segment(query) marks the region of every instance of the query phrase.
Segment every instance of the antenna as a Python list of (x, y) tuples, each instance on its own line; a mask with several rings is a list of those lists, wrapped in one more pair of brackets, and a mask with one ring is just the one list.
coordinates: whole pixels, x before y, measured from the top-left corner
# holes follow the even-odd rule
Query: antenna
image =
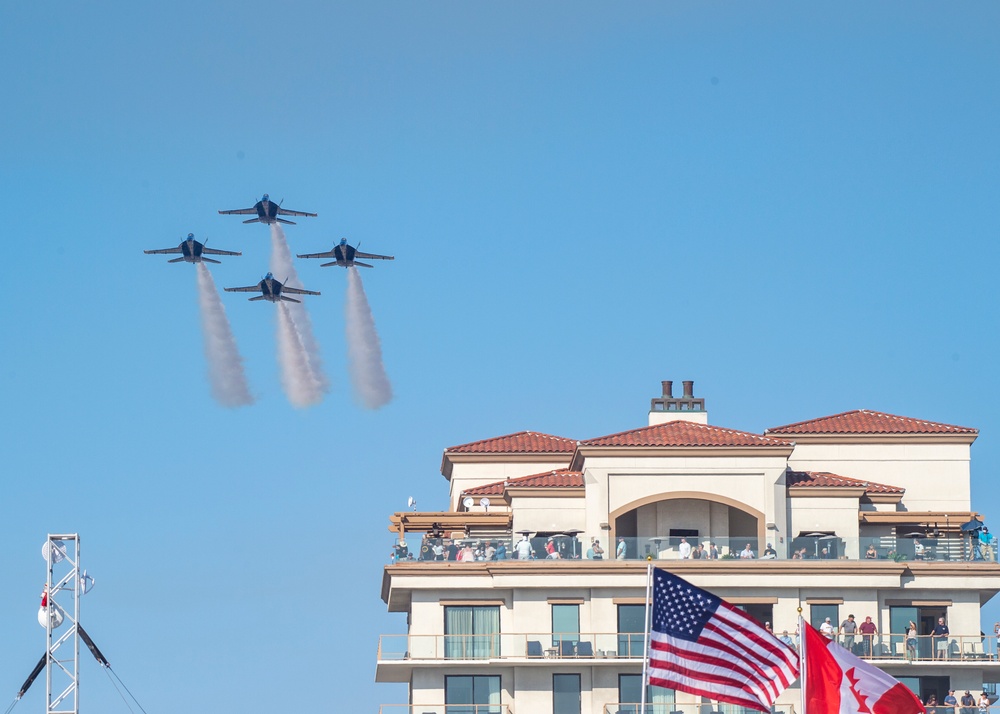
[(467, 496), (462, 503), (466, 510), (468, 510), (473, 506), (475, 502), (473, 498)]
[[(80, 598), (85, 588), (85, 578), (80, 569), (80, 540), (77, 534), (49, 534), (47, 540), (42, 549), (47, 568), (46, 589), (47, 596), (39, 615), (39, 622), (45, 627), (47, 647), (46, 652), (46, 714), (79, 714), (79, 644)], [(65, 621), (67, 629), (56, 637), (53, 633)]]
[(484, 509), (487, 513), (490, 505), (490, 501), (488, 498), (484, 497), (479, 501), (479, 505), (484, 508)]
[(415, 512), (416, 510), (416, 506), (417, 502), (412, 496), (408, 498), (407, 505), (408, 508)]

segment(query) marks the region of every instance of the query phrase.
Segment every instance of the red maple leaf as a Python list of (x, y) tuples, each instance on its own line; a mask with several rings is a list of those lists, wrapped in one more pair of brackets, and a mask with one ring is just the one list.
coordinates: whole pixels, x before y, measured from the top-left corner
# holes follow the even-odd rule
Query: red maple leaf
[(868, 708), (865, 696), (856, 688), (860, 681), (855, 675), (855, 668), (853, 667), (845, 672), (845, 677), (850, 681), (850, 692), (854, 697), (858, 704), (858, 711), (864, 714), (871, 714), (871, 709)]

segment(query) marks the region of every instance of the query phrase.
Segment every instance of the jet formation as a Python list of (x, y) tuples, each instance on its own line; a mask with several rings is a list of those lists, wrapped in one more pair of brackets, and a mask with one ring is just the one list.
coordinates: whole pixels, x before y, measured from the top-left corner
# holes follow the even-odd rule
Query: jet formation
[(356, 260), (356, 258), (388, 260), (394, 260), (393, 256), (364, 253), (347, 244), (347, 238), (342, 238), (340, 243), (328, 252), (296, 255), (300, 258), (334, 258), (333, 261), (321, 264), (321, 268), (335, 265), (346, 268), (357, 266), (371, 268), (372, 265)]
[(196, 240), (193, 233), (189, 233), (187, 239), (174, 248), (144, 250), (144, 254), (181, 254), (181, 257), (166, 261), (170, 263), (187, 262), (193, 263), (206, 262), (220, 264), (220, 261), (204, 257), (206, 255), (235, 256), (241, 256), (243, 253), (208, 248), (202, 243)]
[[(218, 264), (222, 262), (205, 256), (241, 256), (242, 252), (213, 249), (196, 240), (193, 233), (189, 233), (186, 239), (174, 248), (144, 250), (144, 254), (175, 254), (180, 256), (166, 262), (213, 263)], [(346, 243), (348, 239), (344, 238), (328, 252), (299, 254), (298, 258), (333, 259), (320, 265), (326, 267), (336, 265), (344, 268), (373, 266), (360, 260), (394, 260), (394, 256), (365, 253)], [(294, 216), (317, 217), (316, 213), (289, 210), (270, 200), (266, 192), (252, 208), (219, 211), (220, 214), (257, 215), (243, 223), (281, 224), (294, 224), (280, 217), (284, 215)], [(269, 271), (260, 282), (252, 286), (224, 288), (228, 292), (260, 292), (261, 294), (248, 300), (265, 300), (275, 303), (283, 301), (302, 303), (284, 294), (320, 295), (319, 292), (290, 287), (275, 278)]]
[(258, 217), (242, 221), (246, 223), (258, 223), (269, 224), (278, 223), (295, 225), (295, 222), (280, 218), (281, 214), (299, 217), (317, 217), (316, 213), (297, 211), (281, 208), (281, 202), (277, 203), (270, 201), (269, 195), (265, 193), (260, 200), (253, 207), (244, 209), (220, 210), (218, 214), (227, 215), (255, 215)]
[(320, 292), (301, 289), (288, 286), (274, 278), (269, 271), (258, 284), (244, 287), (228, 287), (223, 289), (228, 292), (262, 292), (259, 296), (249, 298), (250, 301), (267, 300), (273, 303), (284, 301), (296, 303), (301, 303), (301, 300), (287, 297), (283, 293), (307, 295), (320, 295)]

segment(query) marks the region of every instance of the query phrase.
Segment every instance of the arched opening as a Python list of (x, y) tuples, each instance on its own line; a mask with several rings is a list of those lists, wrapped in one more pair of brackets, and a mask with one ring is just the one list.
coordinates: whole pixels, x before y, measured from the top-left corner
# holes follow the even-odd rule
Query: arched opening
[(762, 512), (732, 499), (714, 494), (695, 492), (672, 492), (649, 496), (626, 505), (609, 514), (613, 537), (618, 544), (624, 543), (628, 558), (651, 557), (655, 559), (752, 557), (760, 558), (768, 545), (765, 541), (765, 518)]

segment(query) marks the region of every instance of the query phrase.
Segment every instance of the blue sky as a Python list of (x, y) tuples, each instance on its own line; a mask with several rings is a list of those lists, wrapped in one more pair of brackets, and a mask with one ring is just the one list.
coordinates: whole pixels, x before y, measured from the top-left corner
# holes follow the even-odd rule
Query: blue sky
[[(13, 694), (45, 646), (34, 615), (45, 566), (38, 552), (47, 532), (78, 531), (97, 587), (85, 602), (84, 624), (147, 710), (376, 709), (377, 704), (406, 701), (402, 688), (373, 684), (377, 637), (406, 627), (379, 599), (380, 573), (389, 549), (388, 517), (412, 496), (427, 510), (446, 506), (447, 484), (438, 472), (443, 447), (527, 428), (582, 439), (640, 426), (661, 379), (694, 379), (715, 424), (751, 431), (858, 407), (980, 428), (973, 450), (973, 507), (991, 516), (999, 449), (996, 261), (1000, 188), (1000, 6), (993, 3), (511, 3), (178, 2), (153, 5), (116, 2), (7, 4), (0, 12), (0, 57), (5, 71), (0, 166), (7, 248), (0, 391), (6, 402), (0, 607), (0, 686)], [(273, 306), (223, 295), (257, 404), (234, 412), (214, 405), (207, 386), (193, 270), (140, 252), (176, 244), (188, 233), (244, 255), (212, 268), (217, 285), (250, 285), (267, 270), (269, 232), (216, 212), (250, 205), (265, 191), (294, 209), (320, 213), (286, 230), (293, 252), (326, 251), (342, 237), (397, 258), (363, 274), (396, 399), (374, 413), (354, 404), (346, 371), (343, 270), (298, 263), (303, 284), (324, 293), (308, 305), (333, 388), (321, 406), (292, 409), (278, 383)], [(84, 706), (116, 706), (117, 696), (94, 665), (85, 670)], [(41, 707), (41, 685), (15, 711)]]

